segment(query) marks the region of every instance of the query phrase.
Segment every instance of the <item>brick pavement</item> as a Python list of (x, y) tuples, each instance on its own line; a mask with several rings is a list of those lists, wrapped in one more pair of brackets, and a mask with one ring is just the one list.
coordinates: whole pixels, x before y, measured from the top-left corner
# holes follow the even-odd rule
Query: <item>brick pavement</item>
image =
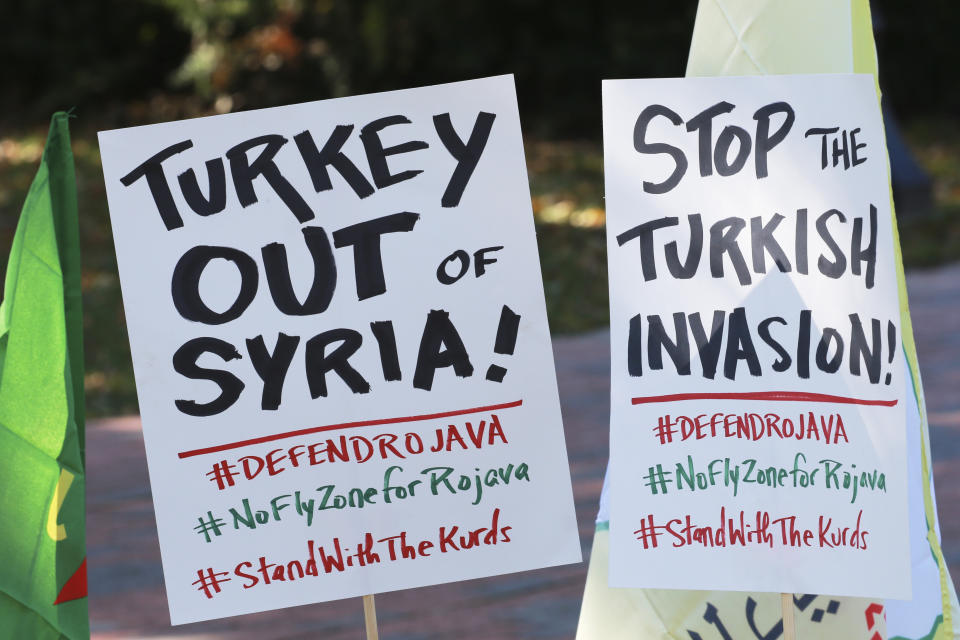
[[(258, 639), (322, 638), (332, 640), (363, 638), (361, 600), (355, 599), (305, 606), (217, 621), (172, 627), (169, 623), (139, 418), (126, 417), (91, 421), (88, 430), (88, 539), (91, 621), (94, 639), (147, 638), (211, 639), (215, 638)], [(377, 604), (381, 636), (386, 640), (541, 638), (573, 638), (587, 563), (378, 595)], [(945, 553), (956, 579), (960, 571), (960, 399), (960, 264), (907, 276), (912, 312), (931, 422), (931, 438)], [(593, 523), (607, 457), (607, 430), (609, 391), (608, 339), (606, 331), (555, 339), (555, 352), (580, 535), (585, 559), (592, 539)]]
[(944, 553), (955, 584), (960, 588), (960, 263), (947, 267), (909, 274), (907, 280), (911, 311), (927, 405), (934, 476)]

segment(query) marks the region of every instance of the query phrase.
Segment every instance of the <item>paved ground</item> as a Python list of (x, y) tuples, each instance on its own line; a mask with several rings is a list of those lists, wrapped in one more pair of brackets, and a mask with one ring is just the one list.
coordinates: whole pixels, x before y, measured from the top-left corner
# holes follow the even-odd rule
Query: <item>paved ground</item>
[[(330, 640), (363, 638), (361, 601), (357, 599), (318, 604), (220, 621), (173, 627), (169, 624), (142, 438), (137, 417), (92, 421), (88, 434), (88, 535), (91, 621), (94, 639), (143, 638), (232, 638), (241, 639), (322, 638)], [(573, 638), (586, 571), (583, 564), (380, 595), (376, 597), (381, 636), (386, 640), (538, 638)], [(934, 467), (945, 552), (955, 578), (960, 576), (960, 299), (960, 264), (908, 276), (912, 312), (929, 410)], [(608, 340), (606, 332), (556, 339), (555, 351), (580, 534), (585, 557), (592, 539), (593, 523), (607, 457), (608, 383)]]
[(944, 552), (955, 584), (960, 591), (960, 263), (949, 267), (908, 275), (908, 284), (911, 312), (927, 403), (934, 474)]

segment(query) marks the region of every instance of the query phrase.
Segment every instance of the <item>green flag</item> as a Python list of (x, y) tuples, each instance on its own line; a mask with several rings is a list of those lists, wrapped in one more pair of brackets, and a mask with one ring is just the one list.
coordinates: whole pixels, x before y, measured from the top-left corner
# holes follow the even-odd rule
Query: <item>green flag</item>
[(67, 113), (54, 114), (41, 163), (26, 199), (11, 248), (0, 315), (0, 541), (0, 639), (89, 638), (86, 579), (83, 362), (77, 201)]

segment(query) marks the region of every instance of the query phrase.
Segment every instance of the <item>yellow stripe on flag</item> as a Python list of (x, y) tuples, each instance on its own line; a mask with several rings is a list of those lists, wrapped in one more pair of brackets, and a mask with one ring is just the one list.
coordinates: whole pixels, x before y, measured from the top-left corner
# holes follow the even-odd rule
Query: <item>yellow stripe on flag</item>
[(67, 534), (64, 524), (58, 524), (58, 516), (75, 476), (66, 469), (62, 469), (50, 505), (46, 528), (47, 534), (50, 538), (56, 541), (66, 540)]

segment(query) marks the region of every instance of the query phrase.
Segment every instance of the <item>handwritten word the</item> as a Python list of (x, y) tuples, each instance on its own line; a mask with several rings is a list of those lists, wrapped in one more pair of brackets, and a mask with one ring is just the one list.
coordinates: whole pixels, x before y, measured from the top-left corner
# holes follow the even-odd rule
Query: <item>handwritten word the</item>
[[(837, 167), (842, 159), (844, 170), (854, 167), (866, 162), (867, 158), (859, 156), (858, 152), (867, 146), (866, 143), (857, 143), (856, 134), (860, 132), (860, 128), (856, 128), (849, 131), (835, 127), (827, 128), (812, 128), (805, 132), (804, 137), (821, 136), (821, 169), (827, 169), (828, 161), (832, 156), (832, 167)], [(828, 153), (828, 144), (832, 140), (832, 153)]]

